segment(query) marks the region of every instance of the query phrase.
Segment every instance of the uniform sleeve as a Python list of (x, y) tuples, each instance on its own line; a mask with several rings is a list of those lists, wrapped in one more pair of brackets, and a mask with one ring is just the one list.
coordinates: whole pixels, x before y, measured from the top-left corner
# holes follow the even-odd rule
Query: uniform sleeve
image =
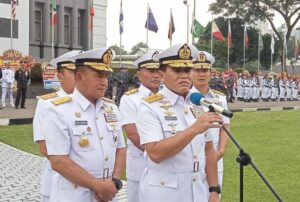
[[(117, 148), (122, 148), (126, 147), (126, 146), (123, 133), (122, 128), (118, 134), (118, 139)], [(120, 117), (120, 113), (119, 109), (116, 109), (117, 115), (119, 117)]]
[(43, 129), (42, 124), (43, 126), (44, 121), (43, 117), (46, 117), (44, 116), (45, 110), (45, 104), (46, 104), (44, 100), (40, 99), (39, 99), (37, 104), (34, 116), (33, 123), (33, 136), (34, 142), (36, 142), (41, 140), (45, 140), (45, 138), (43, 134)]
[(140, 141), (141, 145), (152, 142), (157, 142), (163, 139), (164, 139), (164, 137), (161, 123), (158, 116), (149, 106), (142, 102), (138, 111), (137, 116), (137, 120), (136, 124), (140, 137)]
[(47, 115), (43, 129), (43, 134), (44, 132), (46, 142), (47, 150), (48, 155), (66, 155), (70, 153), (71, 143), (70, 134), (67, 123), (66, 118), (63, 113), (58, 113), (56, 107), (61, 107), (59, 106), (50, 106), (47, 111)]
[(125, 95), (123, 95), (121, 99), (119, 108), (120, 110), (120, 120), (121, 126), (128, 124), (136, 123), (137, 108), (136, 107), (133, 101), (131, 101), (129, 96)]

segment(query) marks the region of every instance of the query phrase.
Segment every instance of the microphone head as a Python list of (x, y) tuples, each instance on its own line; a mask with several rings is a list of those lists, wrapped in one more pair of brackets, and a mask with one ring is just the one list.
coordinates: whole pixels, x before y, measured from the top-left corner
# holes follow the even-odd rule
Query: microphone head
[(204, 98), (205, 98), (203, 94), (197, 92), (193, 92), (195, 93), (192, 93), (190, 97), (190, 101), (194, 104), (198, 106), (201, 105), (200, 102), (201, 99)]

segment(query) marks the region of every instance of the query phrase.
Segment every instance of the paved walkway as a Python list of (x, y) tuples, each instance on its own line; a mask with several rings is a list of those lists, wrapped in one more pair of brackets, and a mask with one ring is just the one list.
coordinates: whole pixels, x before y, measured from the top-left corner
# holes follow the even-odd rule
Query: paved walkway
[[(1, 164), (0, 171), (0, 202), (37, 202), (41, 201), (41, 197), (39, 193), (39, 184), (42, 164), (43, 160), (42, 158), (16, 149), (6, 145), (0, 142), (0, 160)], [(124, 182), (123, 189), (118, 193), (117, 197), (119, 202), (127, 202), (126, 187), (126, 182)]]

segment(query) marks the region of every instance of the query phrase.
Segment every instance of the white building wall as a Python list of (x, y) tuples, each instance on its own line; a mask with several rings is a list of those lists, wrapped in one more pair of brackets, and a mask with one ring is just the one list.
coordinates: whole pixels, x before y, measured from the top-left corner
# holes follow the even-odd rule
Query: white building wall
[[(28, 55), (29, 53), (29, 0), (23, 1), (25, 0), (21, 0), (17, 6), (17, 8), (16, 13), (17, 11), (16, 17), (19, 22), (18, 25), (18, 39), (13, 39), (13, 49), (15, 49), (19, 51), (24, 55)], [(6, 4), (0, 3), (0, 17), (5, 18), (11, 18), (11, 6), (10, 4)], [(11, 38), (4, 38), (0, 37), (0, 56), (5, 50), (10, 49), (11, 44), (10, 39)]]
[(106, 16), (107, 0), (95, 0), (93, 1), (94, 7), (95, 15), (93, 19), (93, 48), (106, 47), (106, 39), (107, 41), (106, 34)]

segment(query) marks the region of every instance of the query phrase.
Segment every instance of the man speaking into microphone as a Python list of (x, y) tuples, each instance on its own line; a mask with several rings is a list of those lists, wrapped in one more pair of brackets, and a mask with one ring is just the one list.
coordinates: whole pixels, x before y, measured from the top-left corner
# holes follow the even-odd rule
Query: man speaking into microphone
[[(220, 105), (216, 107), (215, 111), (219, 113), (224, 114), (222, 110), (218, 111), (221, 107), (226, 110), (228, 109), (226, 95), (218, 91), (211, 89), (208, 84), (211, 78), (211, 73), (212, 65), (215, 61), (214, 57), (210, 53), (203, 51), (199, 51), (198, 56), (193, 62), (194, 66), (192, 73), (193, 86), (191, 90), (193, 92), (199, 92), (205, 96), (205, 101), (203, 105), (207, 111), (210, 110), (206, 107), (213, 105), (213, 106)], [(226, 133), (221, 127), (213, 129), (213, 142), (218, 158), (218, 182), (220, 186), (222, 185), (223, 175), (223, 157), (226, 151), (226, 148), (229, 141), (229, 138)], [(224, 126), (229, 129), (230, 122), (228, 117), (232, 116), (232, 113), (226, 113), (230, 116), (227, 117), (223, 115), (222, 118)]]

